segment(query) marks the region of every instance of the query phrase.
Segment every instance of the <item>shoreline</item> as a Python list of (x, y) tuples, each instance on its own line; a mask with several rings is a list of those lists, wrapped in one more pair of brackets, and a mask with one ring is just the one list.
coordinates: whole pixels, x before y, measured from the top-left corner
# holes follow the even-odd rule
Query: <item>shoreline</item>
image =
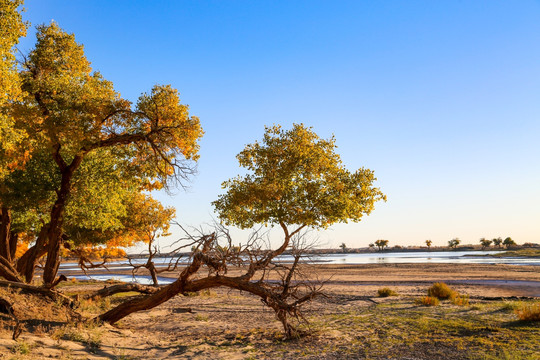
[[(438, 263), (434, 264), (416, 263), (399, 263), (391, 264), (303, 264), (304, 271), (309, 274), (308, 281), (315, 282), (322, 280), (330, 291), (360, 292), (364, 294), (375, 294), (378, 288), (386, 286), (393, 286), (399, 289), (400, 293), (415, 295), (422, 293), (418, 290), (426, 287), (436, 282), (444, 282), (455, 285), (462, 291), (475, 296), (511, 296), (540, 297), (540, 272), (535, 265), (474, 264), (458, 264)], [(101, 278), (103, 286), (107, 284), (104, 277), (123, 277), (128, 283), (132, 276), (132, 270), (123, 270), (111, 268), (110, 270), (103, 269), (88, 271), (88, 275)], [(177, 277), (182, 268), (175, 271), (159, 274), (161, 281), (174, 281)], [(81, 270), (61, 272), (69, 278), (85, 276)], [(143, 269), (134, 274), (138, 277), (149, 279), (149, 273)], [(233, 275), (241, 273), (241, 269), (236, 268), (227, 275)]]

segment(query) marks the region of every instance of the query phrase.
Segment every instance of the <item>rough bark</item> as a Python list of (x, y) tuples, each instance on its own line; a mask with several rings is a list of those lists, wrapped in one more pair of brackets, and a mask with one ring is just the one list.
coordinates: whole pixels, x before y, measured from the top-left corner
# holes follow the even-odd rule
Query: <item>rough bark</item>
[(24, 292), (29, 293), (43, 295), (55, 300), (60, 297), (70, 303), (73, 301), (66, 296), (62, 294), (57, 291), (47, 288), (43, 287), (39, 287), (27, 284), (20, 282), (14, 282), (10, 281), (0, 280), (0, 286), (5, 287), (17, 288)]
[(9, 242), (10, 256), (12, 263), (14, 260), (16, 255), (17, 245), (19, 237), (19, 235), (17, 232), (13, 231), (11, 231), (10, 238)]
[(56, 277), (60, 263), (60, 259), (59, 254), (62, 241), (62, 228), (66, 204), (71, 193), (72, 180), (74, 173), (79, 167), (83, 159), (83, 155), (77, 155), (68, 166), (64, 161), (60, 154), (60, 145), (57, 145), (53, 154), (54, 158), (62, 173), (62, 177), (60, 187), (57, 191), (57, 198), (51, 212), (51, 218), (48, 229), (48, 235), (47, 258), (43, 274), (43, 279), (45, 284), (49, 285), (53, 283)]
[(0, 209), (0, 222), (1, 220), (0, 229), (0, 256), (7, 260), (7, 261), (11, 262), (10, 240), (11, 230), (11, 221), (12, 223), (11, 213), (10, 209), (4, 206)]
[(11, 265), (11, 263), (1, 256), (0, 257), (0, 275), (9, 281), (20, 282), (22, 282), (22, 280), (19, 275), (19, 274), (15, 268)]
[(26, 282), (29, 283), (32, 281), (35, 271), (36, 264), (39, 258), (43, 256), (47, 253), (47, 249), (46, 242), (47, 244), (48, 223), (41, 228), (35, 245), (29, 248), (17, 262), (16, 267), (17, 271), (24, 276)]
[(134, 312), (150, 309), (155, 307), (167, 301), (178, 294), (183, 292), (189, 277), (196, 273), (202, 265), (205, 255), (202, 253), (209, 249), (210, 245), (215, 239), (215, 234), (205, 236), (202, 251), (195, 255), (191, 264), (183, 270), (178, 279), (174, 282), (162, 288), (154, 294), (145, 297), (141, 299), (133, 299), (123, 303), (99, 316), (98, 320), (105, 322), (114, 323)]
[(152, 294), (158, 292), (159, 288), (152, 286), (147, 286), (134, 283), (128, 284), (122, 284), (106, 287), (95, 292), (87, 295), (83, 298), (95, 300), (101, 298), (111, 296), (118, 293), (127, 292), (137, 292), (147, 294)]

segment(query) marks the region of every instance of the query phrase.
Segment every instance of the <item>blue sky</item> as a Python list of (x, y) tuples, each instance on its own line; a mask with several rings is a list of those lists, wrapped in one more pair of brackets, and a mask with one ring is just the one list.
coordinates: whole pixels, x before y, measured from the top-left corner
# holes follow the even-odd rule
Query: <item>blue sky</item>
[[(342, 224), (319, 234), (320, 243), (334, 247), (344, 242), (350, 247), (366, 246), (377, 239), (388, 239), (391, 245), (419, 245), (429, 238), (438, 246), (457, 236), (465, 243), (477, 243), (480, 237), (511, 236), (519, 243), (540, 241), (540, 1), (126, 1), (72, 1), (26, 0), (24, 17), (34, 25), (55, 21), (85, 46), (87, 57), (124, 97), (134, 101), (156, 83), (173, 85), (180, 91), (183, 102), (190, 105), (191, 113), (200, 117), (205, 133), (201, 146), (199, 172), (186, 192), (179, 190), (174, 197), (157, 195), (164, 202), (177, 208), (179, 222), (195, 226), (212, 220), (212, 202), (221, 191), (221, 182), (241, 172), (234, 156), (247, 144), (263, 137), (264, 125), (279, 124), (288, 127), (296, 121), (309, 125), (323, 138), (334, 134), (344, 163), (351, 170), (364, 166), (375, 171), (378, 186), (388, 195), (388, 202), (378, 204), (374, 212), (357, 224)], [(33, 29), (19, 47), (25, 52), (34, 42)]]

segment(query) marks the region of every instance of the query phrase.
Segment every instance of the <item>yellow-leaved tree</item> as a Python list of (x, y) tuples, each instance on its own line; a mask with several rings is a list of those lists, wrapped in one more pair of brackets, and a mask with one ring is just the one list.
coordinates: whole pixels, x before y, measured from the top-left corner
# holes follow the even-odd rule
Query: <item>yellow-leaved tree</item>
[(344, 166), (336, 151), (335, 138), (321, 139), (312, 129), (300, 124), (294, 124), (291, 130), (284, 130), (279, 126), (267, 127), (262, 141), (247, 145), (237, 157), (240, 165), (250, 171), (247, 175), (234, 178), (224, 182), (222, 186), (226, 191), (213, 204), (220, 218), (224, 223), (242, 228), (249, 228), (256, 224), (280, 225), (284, 233), (284, 241), (276, 251), (280, 253), (286, 249), (292, 237), (306, 227), (317, 229), (324, 229), (337, 222), (359, 221), (373, 210), (375, 202), (387, 198), (374, 184), (376, 179), (372, 170), (361, 168), (351, 173)]
[[(31, 281), (38, 258), (47, 255), (42, 277), (46, 286), (51, 287), (55, 282), (58, 269), (62, 244), (79, 232), (98, 230), (104, 234), (121, 234), (126, 225), (121, 221), (129, 209), (129, 199), (142, 191), (165, 187), (173, 180), (181, 180), (193, 173), (192, 161), (198, 160), (198, 142), (203, 133), (198, 118), (189, 115), (188, 107), (180, 102), (178, 92), (169, 85), (156, 85), (133, 104), (120, 96), (114, 89), (112, 83), (93, 70), (85, 56), (83, 46), (77, 43), (73, 34), (68, 34), (54, 23), (38, 26), (36, 46), (24, 60), (18, 75), (20, 82), (20, 96), (10, 97), (7, 106), (12, 128), (25, 134), (32, 146), (28, 148), (29, 159), (25, 167), (10, 172), (0, 193), (3, 214), (10, 214), (12, 209), (18, 209), (15, 218), (26, 218), (18, 223), (27, 225), (18, 232), (33, 233), (36, 237), (28, 249), (15, 264), (17, 234), (11, 231), (12, 218), (2, 219), (0, 230), (0, 275), (13, 281)], [(0, 153), (0, 164), (10, 162), (9, 153)], [(40, 221), (25, 221), (32, 215)]]

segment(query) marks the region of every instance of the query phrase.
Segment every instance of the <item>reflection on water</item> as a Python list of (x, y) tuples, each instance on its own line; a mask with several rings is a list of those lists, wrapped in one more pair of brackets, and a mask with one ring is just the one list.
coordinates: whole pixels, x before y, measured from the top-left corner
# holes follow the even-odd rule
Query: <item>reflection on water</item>
[[(502, 258), (485, 256), (483, 255), (496, 254), (502, 251), (449, 251), (447, 252), (431, 252), (373, 253), (351, 254), (332, 254), (310, 257), (311, 261), (317, 263), (342, 264), (383, 264), (406, 263), (445, 263), (468, 264), (501, 264), (524, 265), (540, 265), (540, 258), (529, 258), (507, 257)], [(286, 261), (286, 256), (282, 258)]]

